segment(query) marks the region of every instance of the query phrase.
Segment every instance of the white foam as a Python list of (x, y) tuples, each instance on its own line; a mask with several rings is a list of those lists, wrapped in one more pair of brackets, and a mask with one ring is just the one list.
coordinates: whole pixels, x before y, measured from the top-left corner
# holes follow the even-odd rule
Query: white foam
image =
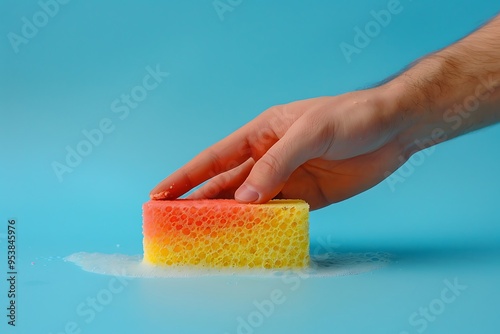
[[(291, 270), (239, 269), (202, 269), (193, 267), (159, 266), (143, 263), (141, 255), (132, 256), (121, 254), (108, 254), (79, 252), (66, 257), (64, 260), (76, 264), (86, 271), (106, 275), (149, 278), (180, 278), (208, 276), (223, 276), (232, 275), (266, 277), (279, 277)], [(391, 255), (382, 252), (352, 253), (330, 252), (311, 256), (311, 265), (307, 268), (300, 270), (294, 270), (298, 273), (312, 277), (326, 277), (352, 275), (368, 272), (384, 267), (391, 262)]]

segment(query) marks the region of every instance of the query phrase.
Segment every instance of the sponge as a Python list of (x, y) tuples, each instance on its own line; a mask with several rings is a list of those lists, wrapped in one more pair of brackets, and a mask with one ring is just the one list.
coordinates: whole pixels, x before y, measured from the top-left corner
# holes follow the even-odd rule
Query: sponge
[(309, 205), (301, 200), (273, 200), (265, 204), (243, 204), (234, 200), (220, 199), (206, 199), (200, 200), (179, 199), (175, 200), (151, 200), (143, 204), (143, 233), (144, 261), (156, 265), (178, 266), (185, 265), (208, 268), (303, 268), (309, 264)]

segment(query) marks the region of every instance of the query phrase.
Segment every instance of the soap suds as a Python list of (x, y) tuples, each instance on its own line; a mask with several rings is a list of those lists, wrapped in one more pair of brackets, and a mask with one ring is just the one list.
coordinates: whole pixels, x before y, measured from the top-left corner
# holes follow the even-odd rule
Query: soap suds
[[(232, 275), (262, 277), (278, 277), (289, 270), (257, 269), (239, 269), (235, 268), (221, 269), (211, 269), (175, 266), (157, 266), (144, 263), (141, 255), (132, 256), (121, 254), (108, 254), (79, 252), (66, 257), (65, 261), (74, 263), (86, 271), (99, 274), (107, 275), (148, 278), (190, 278), (205, 276), (225, 276)], [(309, 267), (304, 269), (296, 269), (291, 271), (301, 272), (311, 277), (327, 277), (353, 275), (359, 274), (382, 268), (391, 262), (391, 255), (381, 252), (353, 253), (331, 252), (317, 255), (311, 255), (311, 263)]]

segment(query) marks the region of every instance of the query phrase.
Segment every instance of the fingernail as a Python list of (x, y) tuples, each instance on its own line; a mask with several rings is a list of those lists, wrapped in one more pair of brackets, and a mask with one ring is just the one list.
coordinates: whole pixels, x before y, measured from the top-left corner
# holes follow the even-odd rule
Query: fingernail
[(236, 200), (243, 202), (254, 202), (258, 200), (260, 196), (259, 193), (258, 193), (246, 185), (242, 185), (238, 190), (235, 195)]

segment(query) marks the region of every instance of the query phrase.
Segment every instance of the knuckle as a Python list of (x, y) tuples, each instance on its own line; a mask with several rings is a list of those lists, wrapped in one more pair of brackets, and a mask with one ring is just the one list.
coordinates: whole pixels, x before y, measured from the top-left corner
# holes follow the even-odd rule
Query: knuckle
[(280, 180), (283, 178), (282, 171), (283, 162), (274, 154), (272, 152), (268, 152), (259, 162), (260, 162), (260, 168), (262, 175), (266, 176), (268, 175), (274, 177), (272, 178), (277, 178)]
[(212, 167), (211, 170), (212, 170), (214, 175), (210, 175), (212, 177), (225, 171), (226, 169), (222, 166), (221, 162), (221, 158), (219, 154), (212, 150), (211, 150), (207, 152), (208, 158)]
[(220, 192), (222, 190), (222, 186), (221, 183), (216, 180), (211, 180), (213, 181), (208, 182), (204, 188), (203, 195), (207, 198), (213, 198), (217, 196)]

